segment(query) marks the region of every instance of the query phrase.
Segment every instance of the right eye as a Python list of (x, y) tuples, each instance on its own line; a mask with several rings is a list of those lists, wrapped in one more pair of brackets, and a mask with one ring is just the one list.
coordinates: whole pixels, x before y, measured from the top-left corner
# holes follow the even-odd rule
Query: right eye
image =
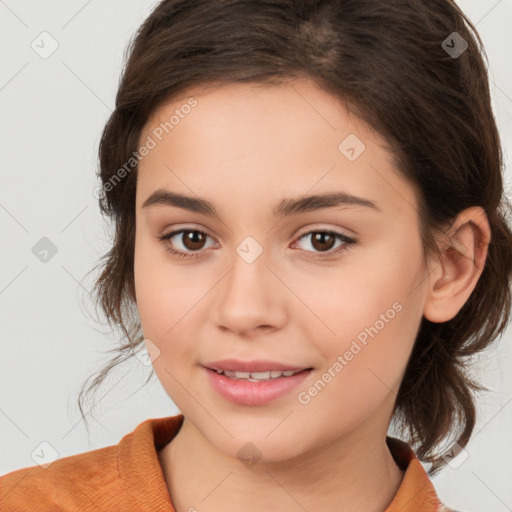
[[(180, 258), (193, 258), (199, 256), (200, 251), (204, 248), (204, 241), (207, 237), (211, 238), (206, 232), (194, 229), (181, 229), (159, 236), (158, 238), (164, 245), (166, 250), (170, 253)], [(175, 247), (176, 243), (180, 243), (185, 249), (176, 249)], [(176, 237), (176, 242), (171, 240)], [(190, 250), (194, 252), (186, 252)]]

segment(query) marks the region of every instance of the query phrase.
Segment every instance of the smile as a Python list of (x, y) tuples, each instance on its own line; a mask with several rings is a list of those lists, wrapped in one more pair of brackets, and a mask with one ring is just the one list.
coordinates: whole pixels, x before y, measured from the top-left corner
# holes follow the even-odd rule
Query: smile
[(300, 368), (262, 362), (255, 363), (225, 362), (203, 366), (206, 375), (207, 381), (214, 392), (225, 400), (233, 404), (254, 406), (267, 404), (282, 397), (286, 397), (310, 375), (312, 368)]

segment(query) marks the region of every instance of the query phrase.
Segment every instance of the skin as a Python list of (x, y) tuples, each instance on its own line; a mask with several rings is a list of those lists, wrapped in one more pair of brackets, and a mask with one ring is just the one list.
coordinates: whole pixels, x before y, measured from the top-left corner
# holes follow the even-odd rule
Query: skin
[[(157, 355), (152, 365), (165, 390), (186, 418), (177, 436), (157, 453), (177, 512), (233, 510), (383, 511), (392, 500), (404, 476), (389, 452), (385, 440), (397, 392), (423, 316), (436, 323), (453, 319), (474, 289), (487, 255), (490, 230), (484, 211), (477, 206), (461, 213), (446, 236), (439, 239), (443, 259), (423, 262), (415, 188), (400, 174), (383, 138), (345, 109), (344, 105), (308, 80), (295, 80), (279, 85), (234, 84), (191, 89), (178, 100), (160, 107), (145, 125), (141, 141), (193, 96), (199, 102), (139, 163), (136, 202), (135, 283), (137, 305), (149, 352)], [(306, 381), (291, 393), (263, 406), (231, 404), (211, 388), (201, 364), (230, 357), (244, 360), (267, 359), (313, 369)], [(381, 211), (358, 205), (322, 209), (274, 219), (271, 208), (283, 199), (342, 190), (375, 202)], [(373, 325), (397, 302), (401, 308), (307, 405), (299, 402), (297, 393), (306, 391), (325, 373), (365, 328)], [(222, 220), (168, 205), (141, 207), (150, 194), (160, 188), (206, 199), (214, 204)], [(341, 240), (325, 246), (314, 243), (312, 234), (330, 229), (355, 239), (356, 243), (337, 253)], [(162, 243), (157, 237), (178, 229), (200, 229), (210, 235), (194, 247), (180, 234)], [(352, 162), (337, 147), (351, 133), (365, 143), (365, 150)], [(238, 255), (236, 248), (250, 235), (264, 251), (251, 264)], [(258, 449), (258, 462), (249, 468), (236, 455), (248, 441)], [(182, 260), (164, 249), (173, 243), (175, 248), (199, 256)]]

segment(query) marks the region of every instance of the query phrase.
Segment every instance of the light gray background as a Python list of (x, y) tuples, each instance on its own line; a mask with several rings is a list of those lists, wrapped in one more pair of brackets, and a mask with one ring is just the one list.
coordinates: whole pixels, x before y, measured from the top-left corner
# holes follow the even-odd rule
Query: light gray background
[[(43, 440), (51, 444), (62, 457), (118, 443), (120, 439), (147, 418), (174, 415), (178, 412), (155, 378), (140, 390), (150, 372), (136, 358), (118, 368), (98, 393), (100, 400), (89, 441), (75, 402), (81, 383), (108, 360), (107, 350), (114, 346), (113, 338), (86, 313), (92, 309), (88, 295), (92, 282), (83, 280), (86, 273), (108, 249), (110, 229), (103, 222), (94, 194), (99, 136), (113, 106), (126, 43), (157, 2), (138, 0), (85, 0), (43, 2), (16, 0), (0, 1), (1, 31), (0, 103), (1, 107), (1, 171), (0, 214), (2, 258), (0, 268), (1, 339), (0, 430), (0, 474), (36, 464), (30, 455)], [(479, 359), (478, 372), (491, 391), (479, 398), (479, 420), (465, 460), (457, 459), (433, 480), (439, 494), (448, 505), (466, 512), (503, 512), (512, 510), (512, 326), (497, 346)], [(493, 101), (505, 151), (509, 195), (511, 190), (512, 70), (510, 64), (512, 0), (463, 0), (458, 3), (478, 28), (489, 55)], [(59, 43), (56, 51), (44, 60), (30, 46), (46, 30)], [(46, 264), (36, 258), (31, 249), (43, 237), (48, 237), (59, 250)]]

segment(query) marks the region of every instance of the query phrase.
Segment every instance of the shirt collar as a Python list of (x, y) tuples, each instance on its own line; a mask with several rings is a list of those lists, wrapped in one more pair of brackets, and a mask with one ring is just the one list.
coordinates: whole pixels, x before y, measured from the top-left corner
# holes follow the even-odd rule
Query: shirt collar
[(405, 473), (399, 488), (392, 501), (384, 512), (416, 512), (420, 510), (424, 512), (451, 512), (442, 503), (439, 499), (434, 487), (421, 463), (410, 446), (406, 443), (399, 439), (387, 436), (386, 441), (389, 449), (396, 463)]
[[(160, 462), (157, 451), (168, 443), (178, 432), (183, 422), (183, 414), (169, 417), (148, 419), (137, 426), (133, 432), (123, 437), (118, 446), (117, 457), (120, 474), (133, 498), (143, 508), (151, 505), (153, 509), (168, 512), (175, 512)], [(405, 473), (400, 486), (392, 501), (384, 512), (434, 512), (449, 511), (440, 501), (426, 472), (410, 446), (397, 438), (387, 437), (386, 441), (389, 449), (396, 463)]]
[(125, 488), (131, 495), (139, 510), (157, 510), (163, 512), (175, 512), (161, 465), (158, 456), (158, 450), (170, 441), (178, 432), (184, 419), (183, 414), (170, 417), (148, 419), (137, 426), (134, 431), (122, 438), (118, 445), (117, 457), (119, 472), (125, 484)]

